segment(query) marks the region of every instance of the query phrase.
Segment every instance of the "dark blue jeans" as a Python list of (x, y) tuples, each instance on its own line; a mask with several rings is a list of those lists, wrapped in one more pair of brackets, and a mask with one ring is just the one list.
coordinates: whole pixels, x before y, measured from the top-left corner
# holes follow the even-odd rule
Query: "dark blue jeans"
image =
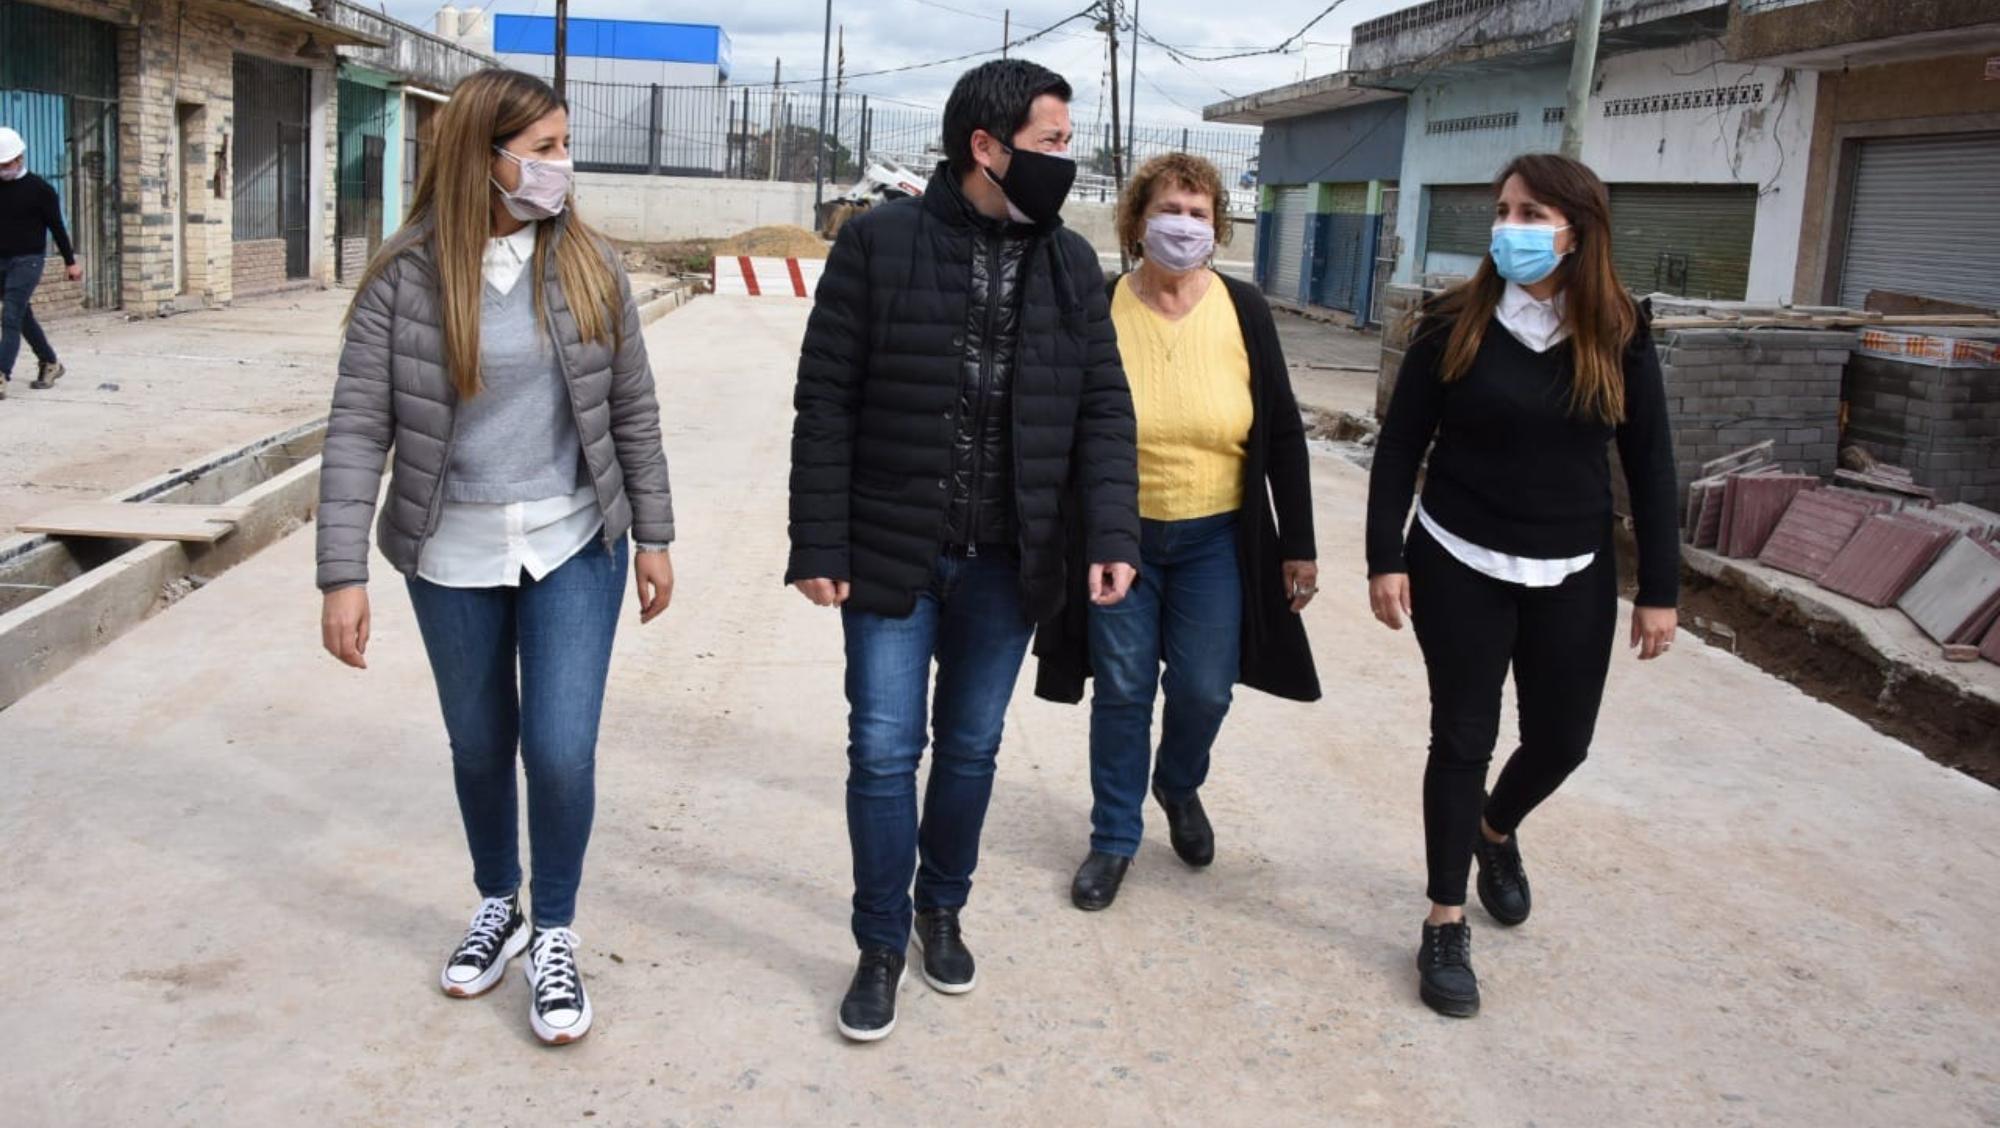
[(1237, 515), (1231, 513), (1180, 522), (1142, 521), (1141, 576), (1126, 599), (1115, 606), (1090, 608), (1090, 648), (1095, 685), (1091, 711), (1092, 850), (1135, 857), (1141, 838), (1152, 748), (1151, 732), (1156, 691), (1163, 683), (1166, 698), (1158, 756), (1151, 777), (1168, 799), (1182, 800), (1193, 795), (1207, 779), (1213, 743), (1228, 712), (1239, 670), (1243, 594), (1237, 550)]
[[(852, 926), (857, 945), (905, 948), (913, 917), (912, 879), (915, 909), (958, 908), (967, 903), (1005, 717), (1033, 629), (1022, 604), (1018, 563), (1010, 553), (998, 551), (972, 557), (944, 555), (911, 615), (896, 618), (854, 610), (843, 610), (849, 726), (847, 810), (855, 886)], [(937, 663), (930, 741), (933, 757), (920, 823), (915, 779), (926, 741), (926, 704), (932, 696), (931, 665)]]
[(516, 762), (517, 747), (528, 783), (528, 821), (532, 855), (532, 919), (539, 929), (570, 926), (594, 813), (594, 758), (611, 649), (628, 570), (626, 545), (622, 538), (612, 552), (595, 536), (585, 548), (539, 582), (524, 576), (519, 587), (452, 589), (412, 577), (408, 587), (436, 682), (452, 753), (456, 791), (473, 863), (475, 885), (483, 897), (508, 897), (520, 888)]
[(42, 277), (46, 261), (43, 255), (0, 258), (0, 373), (11, 377), (24, 336), (37, 360), (52, 364), (57, 358), (31, 309), (32, 297)]

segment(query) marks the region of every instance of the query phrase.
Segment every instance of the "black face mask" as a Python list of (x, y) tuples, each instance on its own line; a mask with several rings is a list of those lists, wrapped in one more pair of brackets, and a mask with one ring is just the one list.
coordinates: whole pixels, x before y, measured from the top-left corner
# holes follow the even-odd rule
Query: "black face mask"
[(1005, 177), (995, 178), (989, 169), (986, 174), (1005, 196), (1017, 222), (1032, 224), (1048, 224), (1058, 217), (1076, 178), (1077, 166), (1073, 158), (1028, 150), (1020, 150), (1002, 144), (1013, 157)]

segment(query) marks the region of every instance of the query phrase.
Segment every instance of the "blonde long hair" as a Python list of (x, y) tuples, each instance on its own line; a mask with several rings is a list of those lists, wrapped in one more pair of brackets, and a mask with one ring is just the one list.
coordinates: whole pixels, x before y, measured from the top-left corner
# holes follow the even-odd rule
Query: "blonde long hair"
[[(1554, 276), (1562, 293), (1574, 351), (1570, 409), (1577, 415), (1615, 425), (1625, 419), (1623, 354), (1640, 327), (1639, 311), (1620, 281), (1613, 263), (1608, 190), (1601, 179), (1583, 163), (1554, 154), (1538, 153), (1520, 156), (1508, 164), (1493, 181), (1496, 197), (1510, 178), (1518, 174), (1532, 197), (1561, 211), (1573, 231), (1575, 251), (1564, 257)], [(1443, 382), (1457, 381), (1469, 370), (1506, 285), (1489, 256), (1483, 259), (1474, 276), (1421, 309), (1419, 332), (1449, 325), (1441, 372)]]
[[(490, 181), (495, 151), (547, 114), (566, 107), (549, 86), (533, 75), (492, 67), (462, 79), (434, 122), (434, 141), (409, 205), (403, 231), (386, 243), (359, 281), (355, 303), (396, 257), (423, 242), (437, 275), (447, 369), (461, 398), (474, 396), (482, 388), (479, 333), (484, 255), (491, 235), (494, 188)], [(538, 323), (546, 325), (544, 282), (551, 254), (566, 303), (584, 341), (622, 343), (618, 280), (601, 239), (577, 214), (572, 197), (561, 220), (539, 224), (530, 272)]]

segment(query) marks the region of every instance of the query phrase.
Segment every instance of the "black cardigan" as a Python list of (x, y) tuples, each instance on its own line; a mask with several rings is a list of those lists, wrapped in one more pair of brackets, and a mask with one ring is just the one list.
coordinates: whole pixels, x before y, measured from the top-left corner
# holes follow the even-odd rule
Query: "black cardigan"
[[(1245, 686), (1293, 701), (1316, 701), (1322, 695), (1316, 668), (1301, 616), (1292, 612), (1282, 566), (1286, 560), (1316, 560), (1310, 462), (1304, 429), (1270, 307), (1255, 286), (1218, 274), (1235, 306), (1250, 365), (1254, 415), (1244, 454), (1244, 499), (1238, 522), (1238, 556), (1244, 587), (1239, 681)], [(1072, 595), (1061, 615), (1041, 623), (1035, 645), (1038, 664), (1036, 695), (1062, 704), (1080, 702), (1091, 667), (1088, 640), (1089, 601), (1083, 592), (1085, 563), (1077, 556), (1071, 566)], [(1107, 289), (1115, 293), (1115, 278)]]
[(1462, 378), (1446, 385), (1439, 376), (1450, 324), (1427, 319), (1419, 325), (1406, 354), (1377, 445), (1368, 497), (1367, 550), (1369, 575), (1404, 572), (1404, 536), (1417, 474), (1427, 448), (1431, 454), (1423, 492), (1423, 508), (1445, 529), (1483, 547), (1513, 555), (1552, 559), (1580, 556), (1602, 549), (1613, 507), (1607, 447), (1615, 438), (1630, 489), (1639, 554), (1638, 605), (1671, 608), (1678, 598), (1679, 562), (1675, 466), (1663, 378), (1644, 309), (1638, 328), (1623, 357), (1626, 419), (1615, 427), (1570, 411), (1572, 348), (1567, 340), (1537, 355), (1494, 319), (1488, 325), (1472, 365)]

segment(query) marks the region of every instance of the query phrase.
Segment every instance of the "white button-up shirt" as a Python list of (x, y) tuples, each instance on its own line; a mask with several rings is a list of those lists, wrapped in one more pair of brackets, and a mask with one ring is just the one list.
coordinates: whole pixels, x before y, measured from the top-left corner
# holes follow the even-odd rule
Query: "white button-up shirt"
[[(417, 568), (420, 578), (440, 586), (456, 588), (519, 586), (523, 573), (536, 580), (543, 579), (585, 547), (604, 525), (594, 486), (587, 481), (567, 495), (507, 504), (448, 501), (443, 505), (437, 528), (424, 546)], [(490, 240), (482, 264), (483, 280), (505, 295), (519, 282), (533, 256), (537, 224), (531, 223), (512, 235)]]
[[(1549, 559), (1514, 556), (1476, 545), (1447, 531), (1426, 512), (1419, 501), (1417, 515), (1424, 528), (1456, 560), (1475, 571), (1495, 579), (1532, 588), (1556, 587), (1570, 576), (1589, 567), (1595, 561), (1595, 552), (1572, 558)], [(1570, 336), (1568, 326), (1564, 323), (1561, 293), (1546, 301), (1536, 299), (1516, 283), (1508, 282), (1496, 311), (1497, 320), (1523, 345), (1540, 354)]]

